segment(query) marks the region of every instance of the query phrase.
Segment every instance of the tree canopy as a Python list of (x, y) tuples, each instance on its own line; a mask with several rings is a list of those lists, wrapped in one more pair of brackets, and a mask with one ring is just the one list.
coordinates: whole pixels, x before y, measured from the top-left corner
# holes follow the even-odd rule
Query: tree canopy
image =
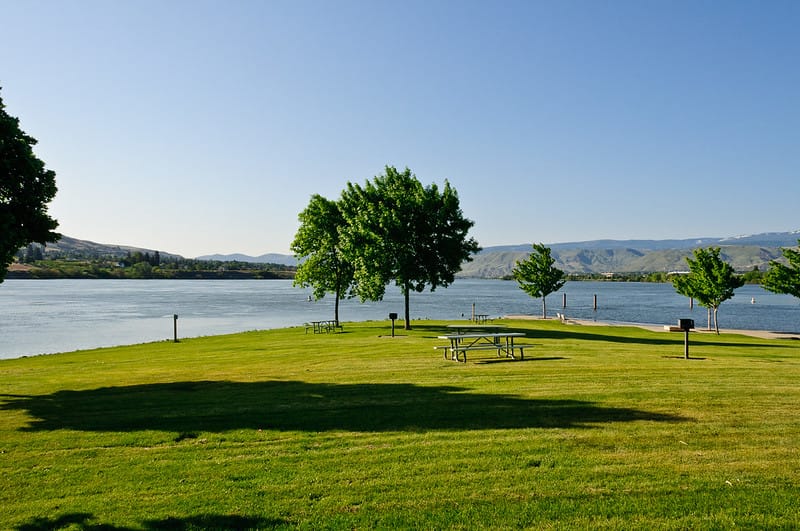
[(402, 173), (392, 166), (386, 166), (384, 173), (361, 185), (348, 183), (339, 202), (346, 225), (343, 232), (343, 250), (354, 269), (355, 291), (362, 300), (382, 300), (387, 283), (394, 281), (404, 296), (405, 329), (410, 329), (410, 305), (409, 298), (411, 291), (422, 292), (428, 285), (433, 292), (437, 287), (451, 284), (462, 263), (471, 259), (471, 255), (480, 249), (476, 241), (467, 235), (474, 222), (463, 216), (456, 191), (446, 180), (441, 190), (435, 184), (423, 186), (407, 167)]
[(0, 282), (2, 282), (17, 251), (33, 242), (44, 244), (58, 239), (59, 235), (53, 231), (59, 224), (47, 214), (47, 205), (54, 197), (57, 190), (54, 172), (45, 168), (44, 162), (37, 158), (32, 148), (38, 142), (19, 128), (19, 120), (6, 112), (2, 97), (0, 97)]
[(291, 245), (292, 250), (299, 261), (294, 284), (305, 287), (312, 286), (315, 299), (320, 299), (327, 293), (335, 294), (334, 317), (337, 326), (339, 323), (339, 302), (341, 298), (351, 296), (353, 281), (353, 267), (345, 258), (341, 251), (341, 235), (345, 227), (345, 222), (340, 210), (338, 203), (315, 194), (311, 198), (308, 206), (298, 216), (301, 224)]
[(731, 265), (723, 261), (720, 255), (720, 248), (703, 248), (693, 250), (694, 259), (686, 258), (690, 270), (689, 274), (673, 276), (673, 285), (678, 293), (685, 296), (692, 297), (701, 305), (711, 310), (713, 314), (715, 330), (719, 335), (718, 312), (720, 304), (734, 296), (734, 290), (744, 285), (744, 279), (736, 275)]
[[(764, 277), (762, 285), (766, 289), (773, 292), (783, 294), (788, 294), (800, 298), (800, 250), (788, 248), (784, 248), (780, 250), (788, 262), (788, 266), (775, 260), (770, 262), (770, 268)], [(800, 238), (797, 245), (800, 246)]]
[(532, 252), (527, 259), (518, 261), (512, 272), (514, 278), (518, 283), (520, 288), (532, 297), (542, 299), (542, 317), (546, 319), (546, 296), (559, 290), (565, 284), (565, 273), (554, 266), (555, 260), (551, 255), (551, 249), (540, 243), (532, 245)]

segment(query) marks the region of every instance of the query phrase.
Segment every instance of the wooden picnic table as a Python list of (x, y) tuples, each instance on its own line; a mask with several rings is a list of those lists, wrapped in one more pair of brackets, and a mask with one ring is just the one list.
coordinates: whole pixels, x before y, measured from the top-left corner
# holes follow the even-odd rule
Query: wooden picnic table
[(469, 333), (437, 336), (437, 338), (449, 341), (449, 345), (441, 345), (433, 348), (444, 350), (444, 359), (449, 359), (461, 362), (460, 355), (465, 363), (468, 351), (489, 350), (495, 350), (499, 358), (502, 354), (516, 360), (515, 351), (519, 351), (519, 360), (524, 359), (524, 350), (532, 345), (515, 344), (515, 338), (525, 337), (525, 333), (515, 332), (485, 332), (483, 333)]
[(487, 314), (475, 314), (473, 318), (476, 323), (486, 323), (489, 319), (489, 315)]

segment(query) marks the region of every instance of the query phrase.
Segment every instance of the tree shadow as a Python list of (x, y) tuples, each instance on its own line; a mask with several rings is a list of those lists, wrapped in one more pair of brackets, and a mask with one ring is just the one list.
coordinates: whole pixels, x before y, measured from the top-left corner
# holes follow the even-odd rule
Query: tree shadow
[(35, 518), (29, 522), (16, 527), (16, 531), (48, 531), (66, 529), (85, 531), (153, 531), (170, 530), (175, 531), (232, 530), (267, 529), (289, 526), (289, 522), (285, 520), (268, 518), (231, 515), (200, 515), (183, 518), (171, 517), (159, 520), (150, 520), (143, 522), (141, 527), (123, 527), (97, 522), (95, 516), (87, 513), (71, 513), (51, 518)]
[(589, 427), (597, 423), (643, 421), (678, 422), (691, 420), (683, 417), (629, 408), (607, 407), (586, 401), (572, 400), (532, 399), (509, 395), (475, 393), (465, 388), (441, 386), (429, 387), (410, 384), (338, 384), (291, 381), (236, 382), (226, 381), (187, 381), (101, 388), (90, 390), (63, 390), (47, 395), (0, 395), (4, 400), (0, 409), (26, 411), (32, 419), (23, 431), (62, 430), (123, 432), (157, 430), (177, 433), (176, 441), (198, 437), (198, 432), (221, 432), (240, 429), (255, 429), (314, 432), (340, 430), (363, 432), (498, 429), (541, 427), (556, 428)]

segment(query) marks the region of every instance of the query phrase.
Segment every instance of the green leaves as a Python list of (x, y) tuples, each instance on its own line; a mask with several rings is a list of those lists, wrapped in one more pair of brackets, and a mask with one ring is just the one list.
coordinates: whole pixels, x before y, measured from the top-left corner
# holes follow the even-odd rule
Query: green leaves
[(20, 130), (18, 119), (7, 114), (1, 97), (0, 99), (0, 281), (1, 283), (17, 250), (33, 242), (44, 244), (50, 241), (56, 241), (60, 236), (53, 231), (59, 224), (47, 214), (47, 205), (56, 195), (55, 173), (51, 170), (46, 170), (43, 162), (34, 155), (32, 147), (37, 141)]
[(521, 289), (533, 297), (543, 299), (543, 318), (546, 318), (546, 296), (560, 289), (565, 283), (565, 273), (554, 266), (555, 260), (551, 255), (551, 249), (540, 243), (532, 245), (533, 251), (527, 260), (518, 261), (512, 273), (514, 278), (518, 282)]
[(720, 256), (720, 248), (710, 248), (706, 249), (695, 249), (693, 252), (695, 259), (686, 258), (690, 271), (689, 275), (678, 275), (673, 278), (673, 285), (679, 294), (696, 299), (700, 305), (713, 310), (716, 331), (719, 333), (717, 318), (717, 312), (720, 304), (734, 296), (734, 290), (744, 285), (744, 279), (736, 275), (731, 265), (723, 261)]
[[(763, 280), (763, 287), (766, 289), (776, 293), (787, 294), (800, 298), (800, 251), (789, 248), (782, 248), (782, 253), (788, 262), (788, 266), (776, 261), (770, 261), (770, 269), (766, 274)], [(800, 239), (797, 244), (800, 245)]]
[(314, 297), (320, 299), (327, 293), (333, 293), (335, 297), (334, 321), (339, 322), (338, 305), (340, 298), (352, 296), (353, 274), (353, 266), (344, 256), (341, 249), (342, 233), (345, 222), (338, 204), (315, 193), (311, 198), (308, 206), (297, 216), (301, 224), (291, 245), (292, 250), (300, 261), (294, 281), (295, 285), (313, 288)]
[(394, 281), (406, 297), (405, 310), (406, 329), (410, 319), (408, 296), (411, 291), (422, 292), (427, 285), (433, 290), (440, 286), (449, 286), (462, 263), (471, 259), (471, 255), (479, 250), (477, 242), (468, 236), (468, 231), (475, 223), (463, 216), (456, 191), (446, 181), (442, 192), (435, 184), (424, 187), (407, 167), (402, 173), (392, 166), (385, 166), (385, 172), (361, 186), (349, 182), (339, 201), (346, 224), (343, 233), (343, 249), (354, 267), (355, 290), (362, 300), (381, 300), (388, 282)]

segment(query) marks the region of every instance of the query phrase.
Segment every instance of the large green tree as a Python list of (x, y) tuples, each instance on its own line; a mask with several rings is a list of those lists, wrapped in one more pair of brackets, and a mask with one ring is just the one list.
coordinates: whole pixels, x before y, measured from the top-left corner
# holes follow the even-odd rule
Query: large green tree
[(678, 293), (696, 299), (700, 305), (709, 309), (713, 314), (715, 330), (719, 335), (718, 310), (721, 303), (733, 297), (735, 290), (744, 284), (744, 279), (740, 276), (736, 275), (731, 265), (723, 261), (720, 255), (720, 248), (712, 248), (704, 249), (700, 248), (693, 251), (694, 259), (686, 258), (690, 271), (687, 275), (675, 275), (672, 280), (673, 285)]
[[(784, 248), (782, 250), (783, 257), (788, 261), (788, 265), (779, 262), (774, 260), (770, 262), (770, 268), (763, 278), (762, 284), (764, 288), (773, 292), (783, 294), (788, 294), (800, 298), (800, 249)], [(800, 240), (798, 240), (798, 245), (800, 248)]]
[(546, 319), (546, 296), (559, 290), (565, 283), (565, 273), (554, 266), (555, 260), (551, 255), (551, 249), (540, 243), (532, 245), (533, 251), (526, 260), (521, 260), (517, 262), (512, 272), (513, 276), (518, 283), (520, 288), (532, 297), (542, 299), (542, 317)]
[(342, 193), (340, 203), (347, 226), (344, 235), (345, 248), (349, 261), (354, 265), (355, 291), (362, 300), (382, 300), (387, 284), (394, 281), (404, 296), (405, 329), (411, 329), (410, 316), (410, 295), (411, 291), (422, 292), (428, 285), (433, 292), (437, 287), (450, 285), (462, 264), (480, 249), (477, 242), (467, 234), (474, 222), (464, 217), (456, 190), (446, 180), (441, 190), (435, 183), (424, 187), (408, 168), (401, 172), (392, 166), (385, 166), (385, 172), (362, 186), (350, 182)]
[(319, 300), (327, 293), (333, 293), (335, 297), (334, 312), (334, 320), (339, 326), (339, 303), (342, 298), (351, 296), (353, 281), (353, 267), (345, 258), (341, 251), (341, 236), (345, 229), (345, 222), (338, 204), (315, 193), (311, 198), (307, 207), (298, 215), (300, 226), (291, 245), (292, 250), (299, 262), (294, 282), (295, 285), (313, 288), (314, 297)]
[(59, 224), (47, 214), (47, 205), (56, 195), (55, 172), (45, 169), (45, 164), (35, 156), (32, 148), (37, 142), (34, 138), (23, 132), (19, 126), (19, 120), (6, 112), (2, 97), (0, 97), (0, 282), (2, 282), (17, 251), (33, 242), (44, 244), (48, 242), (56, 241), (60, 236), (53, 231)]

